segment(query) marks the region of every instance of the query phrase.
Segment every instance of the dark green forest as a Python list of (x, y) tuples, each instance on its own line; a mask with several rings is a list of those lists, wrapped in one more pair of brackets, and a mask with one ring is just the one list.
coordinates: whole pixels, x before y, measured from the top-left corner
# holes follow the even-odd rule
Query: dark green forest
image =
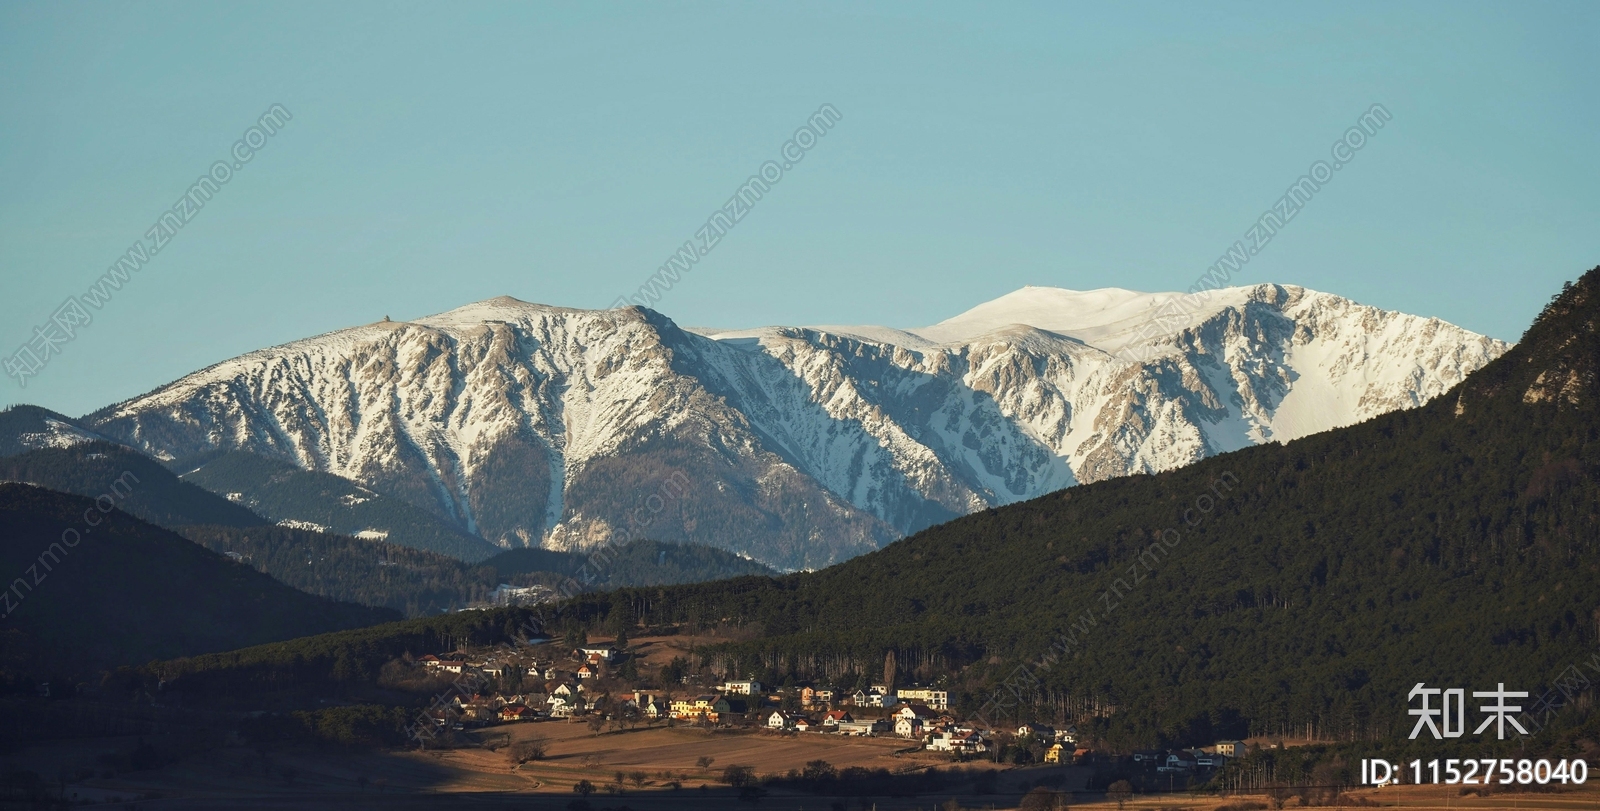
[(118, 671), (112, 679), (128, 690), (165, 681), (169, 689), (210, 702), (254, 710), (281, 701), (290, 707), (330, 696), (410, 703), (416, 696), (387, 694), (376, 685), (383, 666), (394, 659), (472, 646), (524, 644), (530, 632), (541, 627), (542, 611), (530, 608), (508, 608), (452, 613), (254, 646), (231, 651), (181, 658)]
[(55, 492), (24, 484), (0, 483), (0, 566), (7, 579), (0, 629), (0, 668), (8, 676), (89, 675), (108, 668), (376, 624), (399, 619), (396, 612), (309, 596), (165, 530), (115, 510), (114, 503)]
[(591, 560), (592, 554), (529, 548), (510, 550), (485, 561), (485, 565), (494, 568), (503, 579), (519, 574), (553, 573), (585, 582), (590, 590), (602, 591), (624, 586), (672, 585), (753, 575), (775, 575), (775, 571), (763, 564), (728, 551), (704, 545), (640, 540), (612, 547), (600, 560)]
[(603, 566), (591, 564), (589, 554), (537, 549), (510, 550), (473, 565), (446, 556), (384, 542), (275, 526), (245, 528), (189, 525), (178, 530), (186, 537), (218, 553), (239, 555), (240, 559), (287, 584), (310, 593), (356, 603), (393, 608), (412, 618), (482, 603), (501, 582), (515, 586), (543, 585), (575, 591), (682, 583), (772, 571), (761, 565), (711, 547), (640, 541), (606, 549)]

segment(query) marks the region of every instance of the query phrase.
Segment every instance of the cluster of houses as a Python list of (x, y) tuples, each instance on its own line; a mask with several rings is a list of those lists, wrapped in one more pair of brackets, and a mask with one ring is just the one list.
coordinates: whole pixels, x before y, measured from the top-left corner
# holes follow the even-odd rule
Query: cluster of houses
[[(607, 677), (620, 652), (607, 645), (578, 647), (569, 662), (538, 661), (519, 652), (495, 651), (475, 657), (462, 652), (423, 656), (418, 665), (451, 677), (466, 674), (503, 679), (514, 671), (521, 673), (522, 693), (457, 694), (452, 706), (436, 711), (441, 724), (451, 716), (463, 725), (566, 718), (600, 713), (611, 717), (633, 710), (642, 721), (666, 720), (704, 724), (749, 723), (752, 717), (771, 730), (864, 736), (893, 735), (920, 741), (930, 750), (972, 755), (991, 751), (986, 733), (960, 722), (949, 714), (949, 693), (943, 690), (914, 688), (896, 690), (885, 684), (838, 696), (833, 690), (808, 686), (799, 691), (800, 712), (761, 708), (783, 704), (782, 695), (769, 695), (759, 680), (729, 680), (706, 693), (672, 698), (641, 691), (612, 694), (598, 687), (597, 680)], [(855, 718), (845, 706), (872, 710), (871, 717)]]
[[(421, 657), (419, 665), (442, 674), (472, 674), (503, 679), (513, 671), (521, 674), (522, 693), (458, 694), (450, 707), (434, 711), (439, 723), (486, 724), (599, 715), (612, 718), (632, 716), (642, 721), (672, 720), (709, 725), (758, 723), (771, 731), (865, 736), (893, 735), (919, 744), (927, 750), (974, 757), (993, 751), (992, 732), (964, 723), (949, 713), (949, 692), (931, 688), (896, 688), (880, 684), (846, 694), (810, 685), (798, 690), (799, 710), (776, 709), (796, 697), (769, 693), (758, 680), (727, 681), (705, 693), (671, 697), (641, 691), (612, 693), (599, 684), (619, 658), (619, 651), (605, 644), (577, 648), (567, 662), (540, 661), (522, 652), (500, 650), (475, 657), (459, 652)], [(1136, 752), (1133, 763), (1162, 772), (1189, 773), (1221, 767), (1229, 758), (1245, 755), (1244, 743), (1225, 741), (1205, 748)], [(1079, 746), (1076, 728), (1059, 729), (1032, 723), (1017, 728), (1014, 736), (1043, 744), (1045, 763), (1082, 763), (1092, 756), (1090, 750)]]
[(1146, 750), (1135, 752), (1132, 757), (1134, 763), (1164, 773), (1188, 774), (1203, 770), (1218, 769), (1225, 765), (1228, 759), (1244, 756), (1248, 751), (1245, 743), (1238, 741), (1222, 741), (1206, 747), (1172, 750)]
[[(563, 666), (552, 660), (543, 661), (513, 652), (499, 651), (476, 657), (460, 652), (423, 656), (417, 661), (423, 668), (448, 676), (472, 675), (503, 680), (514, 672), (520, 675), (519, 683), (533, 687), (520, 694), (458, 695), (454, 697), (452, 711), (465, 722), (487, 723), (571, 717), (596, 712), (615, 712), (627, 707), (636, 708), (644, 717), (659, 718), (667, 714), (664, 704), (648, 694), (632, 693), (610, 696), (588, 686), (605, 675), (619, 654), (611, 646), (587, 646), (573, 652), (578, 667)], [(614, 706), (606, 707), (608, 698)]]
[(1026, 739), (1050, 745), (1044, 751), (1044, 763), (1076, 764), (1084, 762), (1092, 753), (1088, 748), (1077, 747), (1078, 737), (1076, 726), (1058, 729), (1044, 725), (1032, 723), (1026, 723), (1019, 727), (1015, 732), (1017, 739)]
[[(945, 690), (913, 688), (896, 690), (886, 685), (874, 685), (837, 699), (833, 690), (809, 687), (801, 688), (799, 696), (802, 707), (821, 713), (772, 710), (763, 715), (764, 726), (773, 730), (826, 733), (860, 736), (893, 735), (920, 743), (929, 750), (968, 756), (990, 752), (993, 743), (984, 731), (960, 721), (949, 713), (949, 694)], [(837, 704), (874, 710), (893, 709), (886, 716), (876, 711), (869, 717), (855, 718), (848, 709), (835, 708)]]

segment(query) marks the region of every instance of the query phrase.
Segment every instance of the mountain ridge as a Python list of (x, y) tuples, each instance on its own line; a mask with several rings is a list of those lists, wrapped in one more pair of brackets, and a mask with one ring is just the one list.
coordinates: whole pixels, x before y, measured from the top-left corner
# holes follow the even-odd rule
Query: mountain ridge
[[(1026, 288), (940, 323), (955, 341), (914, 347), (885, 342), (897, 335), (940, 335), (936, 329), (854, 328), (885, 340), (794, 326), (735, 332), (684, 328), (643, 307), (589, 312), (496, 297), (415, 321), (368, 324), (241, 355), (84, 418), (83, 425), (162, 458), (238, 449), (341, 476), (424, 509), (500, 546), (576, 549), (641, 537), (716, 545), (782, 568), (816, 568), (880, 547), (889, 540), (957, 516), (1084, 482), (1167, 469), (1248, 445), (1288, 439), (1425, 402), (1505, 351), (1508, 345), (1439, 321), (1385, 311), (1303, 288), (1260, 284), (1195, 296)], [(1065, 297), (1095, 304), (1067, 313), (1049, 301)], [(998, 323), (1021, 316), (1044, 325)]]

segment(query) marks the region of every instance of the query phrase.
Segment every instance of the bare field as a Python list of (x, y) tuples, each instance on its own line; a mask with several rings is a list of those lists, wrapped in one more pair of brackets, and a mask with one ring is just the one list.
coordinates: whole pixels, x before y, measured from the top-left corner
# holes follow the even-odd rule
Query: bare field
[[(708, 632), (698, 635), (649, 636), (630, 640), (629, 647), (631, 652), (638, 657), (641, 665), (656, 668), (668, 664), (673, 657), (678, 656), (688, 657), (693, 649), (742, 640), (750, 635), (731, 632)], [(594, 641), (597, 644), (609, 643), (613, 640), (602, 639)]]
[[(199, 752), (161, 768), (75, 782), (67, 787), (78, 802), (131, 804), (142, 809), (252, 808), (309, 811), (337, 808), (433, 809), (469, 806), (499, 809), (564, 809), (577, 798), (572, 789), (578, 781), (615, 785), (618, 772), (624, 774), (622, 797), (598, 792), (588, 799), (593, 808), (670, 809), (794, 808), (826, 811), (839, 802), (847, 809), (875, 808), (887, 811), (932, 810), (953, 798), (965, 809), (1013, 809), (1027, 790), (1043, 783), (1072, 792), (1072, 807), (1108, 810), (1118, 805), (1083, 791), (1088, 769), (1053, 767), (1004, 768), (992, 794), (976, 795), (967, 788), (912, 797), (835, 798), (775, 790), (753, 806), (720, 781), (725, 766), (750, 766), (759, 776), (782, 774), (812, 760), (825, 760), (839, 769), (856, 766), (913, 775), (928, 767), (953, 765), (938, 755), (902, 751), (908, 744), (897, 739), (714, 731), (662, 727), (593, 735), (583, 724), (537, 723), (488, 727), (479, 736), (497, 742), (543, 738), (550, 744), (546, 759), (514, 767), (503, 751), (484, 748), (382, 753), (302, 746), (267, 749), (229, 745)], [(1462, 796), (1459, 786), (1399, 786), (1348, 792), (1348, 799), (1391, 809), (1600, 809), (1600, 782), (1565, 792), (1498, 792), (1489, 797)], [(135, 739), (99, 739), (36, 745), (0, 759), (0, 770), (28, 769), (43, 775), (94, 763), (97, 755), (129, 747)], [(1125, 808), (1203, 811), (1270, 807), (1267, 796), (1197, 797), (1179, 793), (1132, 798)], [(709, 768), (696, 765), (701, 757), (713, 758)], [(1284, 807), (1300, 807), (1293, 797)]]
[[(1339, 808), (1372, 807), (1413, 809), (1419, 811), (1470, 809), (1600, 809), (1600, 785), (1590, 784), (1562, 792), (1510, 792), (1484, 797), (1460, 795), (1460, 786), (1397, 786), (1349, 791), (1345, 794), (1347, 800), (1328, 807)], [(1126, 809), (1167, 809), (1171, 811), (1218, 811), (1222, 809), (1271, 808), (1271, 801), (1267, 795), (1241, 795), (1223, 798), (1192, 798), (1181, 794), (1171, 795), (1149, 795), (1131, 799), (1124, 805)], [(1119, 808), (1117, 803), (1096, 798), (1096, 801), (1074, 801), (1070, 807), (1105, 811)], [(1297, 798), (1291, 796), (1283, 807), (1289, 809), (1300, 808)], [(1363, 800), (1374, 805), (1359, 805)]]
[[(583, 724), (547, 723), (494, 726), (481, 731), (486, 739), (505, 733), (513, 741), (542, 738), (550, 743), (547, 758), (513, 768), (503, 753), (477, 749), (402, 754), (397, 757), (423, 758), (461, 770), (461, 780), (448, 785), (474, 791), (487, 776), (513, 775), (542, 784), (546, 790), (569, 792), (577, 781), (612, 782), (617, 771), (647, 774), (645, 787), (660, 786), (674, 779), (685, 786), (716, 785), (725, 767), (736, 765), (749, 766), (759, 775), (783, 774), (814, 760), (825, 760), (837, 768), (856, 766), (902, 772), (950, 763), (946, 758), (920, 751), (900, 753), (911, 746), (907, 741), (890, 738), (858, 738), (818, 734), (781, 735), (757, 731), (711, 731), (689, 727), (641, 729), (593, 735)], [(697, 765), (698, 759), (708, 757), (713, 761), (708, 769)]]

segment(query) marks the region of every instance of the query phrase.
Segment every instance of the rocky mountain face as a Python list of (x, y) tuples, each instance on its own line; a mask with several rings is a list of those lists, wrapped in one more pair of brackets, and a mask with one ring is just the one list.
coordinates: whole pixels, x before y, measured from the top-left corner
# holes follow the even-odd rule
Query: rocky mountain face
[(949, 518), (1085, 482), (1170, 469), (1248, 445), (1296, 438), (1426, 402), (1509, 349), (1508, 345), (1437, 320), (1389, 312), (1297, 287), (1262, 285), (1193, 295), (1025, 288), (929, 328), (841, 327), (687, 330), (646, 308), (582, 311), (496, 298), (412, 322), (380, 322), (244, 355), (83, 419), (87, 428), (169, 461), (238, 449), (345, 477), (386, 496), (403, 499), (500, 546), (578, 549), (637, 538), (710, 543), (782, 568), (822, 567)]

